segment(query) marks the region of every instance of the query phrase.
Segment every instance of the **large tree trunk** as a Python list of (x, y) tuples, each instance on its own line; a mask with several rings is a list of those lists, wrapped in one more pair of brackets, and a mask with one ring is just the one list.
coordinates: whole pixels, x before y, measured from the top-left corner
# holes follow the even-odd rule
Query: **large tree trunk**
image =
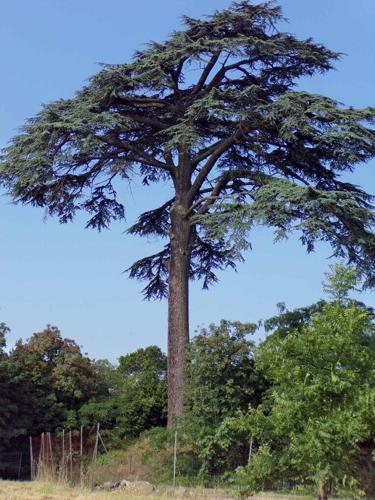
[(172, 428), (182, 414), (183, 406), (183, 395), (185, 380), (185, 369), (186, 349), (189, 339), (189, 272), (191, 253), (191, 231), (190, 222), (186, 216), (186, 207), (176, 202), (171, 210), (171, 250), (169, 268), (168, 324), (168, 427)]

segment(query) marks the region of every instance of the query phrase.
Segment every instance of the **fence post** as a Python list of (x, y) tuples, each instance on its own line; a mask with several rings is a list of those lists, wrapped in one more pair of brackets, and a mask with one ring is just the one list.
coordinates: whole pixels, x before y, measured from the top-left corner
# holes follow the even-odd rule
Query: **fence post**
[(177, 431), (176, 429), (174, 436), (174, 445), (173, 464), (173, 486), (175, 489), (176, 483), (176, 472), (177, 454)]
[(43, 459), (44, 451), (44, 434), (42, 431), (42, 434), (40, 436), (40, 445), (38, 459), (38, 468), (39, 468), (41, 463)]
[(81, 424), (80, 431), (80, 480), (81, 488), (83, 485), (83, 427)]
[(49, 438), (50, 432), (46, 432), (45, 439), (45, 461), (46, 465), (45, 468), (48, 474), (49, 475), (50, 475), (52, 467), (51, 466), (51, 460), (49, 442)]
[(44, 461), (45, 457), (45, 451), (44, 432), (42, 432), (40, 436), (40, 444), (38, 460), (37, 467), (37, 474), (39, 479), (42, 475), (45, 480), (44, 474), (45, 476), (45, 465)]
[(72, 432), (70, 429), (69, 434), (69, 452), (70, 470), (70, 481), (72, 484), (73, 478), (73, 466), (72, 447)]
[(63, 429), (62, 432), (62, 447), (61, 464), (60, 473), (61, 481), (65, 481), (65, 429)]
[(34, 479), (34, 466), (33, 449), (32, 440), (32, 436), (29, 437), (30, 456), (30, 478), (32, 482)]
[(51, 432), (48, 432), (47, 439), (47, 446), (49, 451), (50, 459), (50, 464), (51, 472), (52, 476), (55, 476), (56, 472), (54, 460), (53, 456), (52, 443), (51, 436)]
[(22, 463), (22, 458), (23, 454), (21, 451), (20, 456), (18, 471), (18, 480), (20, 480), (21, 471)]
[(105, 445), (100, 432), (99, 433), (99, 438), (102, 445), (104, 449), (105, 453), (108, 453), (108, 451)]
[(94, 486), (95, 474), (96, 464), (98, 448), (99, 436), (100, 423), (97, 423), (97, 427), (95, 444), (94, 449), (92, 462), (91, 479), (91, 488), (92, 490)]
[(248, 466), (250, 465), (252, 456), (253, 441), (253, 437), (251, 436), (250, 440), (249, 449), (248, 462)]

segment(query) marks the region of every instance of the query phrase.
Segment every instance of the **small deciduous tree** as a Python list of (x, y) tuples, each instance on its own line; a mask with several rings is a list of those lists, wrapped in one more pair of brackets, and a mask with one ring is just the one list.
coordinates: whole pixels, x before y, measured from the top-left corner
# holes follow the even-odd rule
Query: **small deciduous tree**
[(170, 182), (174, 195), (161, 206), (143, 213), (128, 232), (142, 236), (155, 235), (168, 239), (160, 252), (139, 260), (130, 267), (130, 276), (149, 281), (144, 291), (147, 298), (168, 297), (168, 345), (169, 423), (182, 412), (186, 344), (189, 337), (188, 306), (188, 279), (202, 279), (205, 289), (216, 280), (215, 270), (233, 266), (247, 245), (246, 232), (259, 223), (276, 229), (276, 238), (285, 237), (293, 229), (298, 230), (303, 244), (311, 251), (316, 240), (329, 241), (335, 255), (346, 256), (357, 265), (370, 282), (374, 282), (374, 218), (370, 196), (354, 185), (340, 180), (340, 174), (375, 156), (374, 109), (346, 108), (331, 98), (295, 89), (299, 78), (328, 71), (339, 55), (310, 39), (300, 40), (291, 34), (279, 31), (275, 25), (282, 19), (281, 8), (269, 2), (261, 4), (241, 0), (205, 19), (183, 18), (183, 30), (173, 32), (165, 43), (152, 42), (128, 63), (104, 66), (76, 96), (45, 105), (39, 114), (28, 122), (3, 153), (0, 170), (0, 180), (18, 202), (45, 207), (62, 222), (71, 221), (79, 209), (90, 213), (87, 226), (103, 230), (112, 220), (124, 218), (123, 196), (117, 194), (118, 180), (128, 182), (138, 175), (145, 186), (157, 182)]
[[(250, 467), (239, 471), (239, 475), (250, 488), (263, 488), (258, 479), (275, 481), (284, 478), (299, 482), (315, 481), (318, 487), (318, 497), (322, 500), (327, 498), (331, 486), (349, 488), (355, 495), (361, 492), (358, 469), (362, 445), (374, 437), (375, 429), (373, 416), (375, 411), (375, 342), (373, 317), (367, 310), (349, 299), (348, 292), (356, 282), (356, 273), (340, 266), (329, 276), (328, 281), (334, 301), (326, 304), (312, 316), (310, 324), (290, 332), (287, 336), (274, 336), (263, 343), (258, 361), (265, 371), (272, 384), (267, 398), (258, 408), (251, 411), (243, 419), (256, 440), (258, 450)], [(269, 471), (263, 478), (261, 471)]]

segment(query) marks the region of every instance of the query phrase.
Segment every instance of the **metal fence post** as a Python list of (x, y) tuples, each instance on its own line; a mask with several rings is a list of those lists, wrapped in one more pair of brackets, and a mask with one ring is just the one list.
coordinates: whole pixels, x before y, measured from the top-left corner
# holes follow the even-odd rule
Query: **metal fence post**
[(253, 442), (253, 438), (251, 435), (249, 447), (248, 465), (249, 466), (251, 462), (252, 454)]
[(33, 451), (32, 436), (29, 437), (30, 455), (30, 478), (32, 482), (34, 479), (34, 464)]
[(81, 424), (80, 431), (80, 480), (81, 488), (83, 485), (83, 428)]
[(72, 432), (70, 429), (69, 434), (69, 455), (70, 471), (70, 475), (69, 473), (70, 479), (70, 483), (74, 482), (73, 481), (73, 464), (72, 445)]
[(99, 438), (99, 433), (100, 425), (98, 422), (97, 427), (96, 437), (94, 449), (92, 462), (91, 479), (91, 488), (92, 490), (94, 486), (95, 474), (96, 464), (98, 448)]
[(177, 431), (176, 429), (174, 436), (174, 445), (173, 464), (173, 486), (175, 489), (176, 483), (176, 472), (177, 454)]

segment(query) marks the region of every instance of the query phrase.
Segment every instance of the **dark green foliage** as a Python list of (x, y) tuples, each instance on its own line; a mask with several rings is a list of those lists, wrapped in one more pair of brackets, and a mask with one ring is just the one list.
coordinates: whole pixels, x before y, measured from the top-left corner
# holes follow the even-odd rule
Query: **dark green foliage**
[(285, 304), (281, 303), (277, 304), (280, 314), (264, 321), (264, 327), (267, 334), (272, 333), (271, 337), (277, 337), (281, 339), (287, 336), (292, 331), (300, 330), (303, 327), (309, 324), (313, 315), (317, 312), (322, 310), (326, 302), (321, 300), (310, 306), (298, 308), (291, 311), (286, 309)]
[(117, 376), (116, 367), (106, 359), (101, 359), (97, 360), (93, 360), (92, 365), (95, 372), (98, 386), (98, 389), (96, 397), (104, 398), (109, 397), (114, 390), (117, 380)]
[(144, 349), (140, 349), (130, 354), (120, 357), (118, 371), (122, 378), (122, 385), (119, 396), (121, 410), (118, 421), (125, 435), (135, 436), (144, 430), (156, 426), (161, 426), (166, 424), (167, 391), (167, 359), (165, 354), (156, 346), (151, 346)]
[(14, 375), (8, 354), (3, 350), (6, 346), (6, 336), (9, 330), (5, 323), (0, 323), (0, 450), (9, 449), (11, 441), (16, 439), (25, 432), (25, 427), (26, 423), (25, 419), (19, 411), (19, 398), (21, 394), (14, 380), (13, 375)]
[(62, 338), (59, 330), (52, 326), (48, 326), (42, 332), (36, 333), (26, 342), (19, 341), (9, 355), (9, 360), (12, 372), (12, 380), (18, 388), (18, 407), (20, 415), (23, 415), (26, 422), (27, 433), (35, 435), (47, 431), (53, 431), (67, 424), (75, 427), (77, 413), (80, 406), (96, 394), (97, 388), (96, 376), (89, 358), (83, 356), (78, 345), (72, 340)]
[(208, 328), (204, 328), (193, 338), (189, 347), (187, 373), (188, 384), (186, 399), (187, 418), (202, 426), (202, 432), (215, 427), (226, 417), (234, 414), (238, 409), (246, 410), (249, 404), (257, 405), (260, 401), (263, 389), (261, 377), (255, 370), (254, 354), (255, 346), (248, 336), (256, 330), (257, 326), (251, 323), (247, 324), (222, 320), (219, 325), (210, 324)]
[(10, 331), (6, 324), (3, 322), (1, 322), (0, 325), (0, 354), (3, 355), (4, 353), (3, 349), (6, 347), (6, 334)]
[(146, 387), (148, 379), (149, 381), (165, 383), (167, 366), (165, 354), (156, 346), (150, 346), (143, 349), (139, 349), (132, 353), (122, 356), (120, 356), (118, 370), (124, 377), (128, 377), (136, 384), (140, 385), (144, 384)]
[(56, 327), (49, 326), (41, 332), (33, 334), (26, 342), (18, 341), (12, 351), (8, 354), (3, 350), (8, 329), (5, 324), (1, 324), (0, 329), (1, 347), (0, 352), (0, 450), (24, 443), (27, 436), (49, 431), (53, 432), (64, 427), (75, 430), (82, 424), (86, 427), (99, 422), (106, 435), (106, 444), (112, 446), (121, 445), (124, 438), (133, 438), (146, 429), (156, 426), (163, 426), (166, 422), (166, 357), (158, 347), (151, 346), (121, 357), (119, 366), (115, 367), (106, 360), (92, 361), (81, 353), (79, 346), (72, 340), (63, 338)]
[[(36, 435), (42, 432), (53, 431), (64, 426), (70, 426), (75, 427), (77, 423), (76, 418), (79, 407), (96, 394), (97, 388), (96, 377), (89, 358), (83, 356), (78, 345), (74, 341), (62, 338), (59, 329), (48, 325), (44, 331), (34, 334), (26, 342), (18, 341), (9, 354), (0, 349), (0, 448), (11, 448), (25, 442), (25, 437), (29, 435)], [(5, 335), (8, 330), (3, 324), (1, 330), (1, 344), (5, 347)]]
[(119, 366), (115, 368), (103, 362), (96, 363), (96, 367), (102, 379), (101, 385), (107, 387), (106, 392), (81, 407), (80, 411), (81, 421), (85, 426), (99, 421), (104, 429), (111, 430), (107, 434), (113, 443), (120, 445), (123, 439), (136, 437), (143, 431), (152, 427), (165, 425), (166, 421), (167, 389), (166, 376), (167, 362), (165, 354), (156, 346), (150, 346), (119, 358)]
[[(300, 232), (302, 242), (310, 252), (318, 239), (331, 242), (335, 256), (346, 256), (357, 265), (370, 285), (374, 279), (374, 218), (371, 197), (356, 186), (340, 180), (340, 175), (375, 156), (374, 109), (347, 108), (327, 97), (295, 90), (299, 78), (329, 71), (339, 55), (308, 39), (299, 40), (291, 34), (278, 31), (276, 25), (282, 17), (280, 8), (271, 3), (255, 4), (249, 1), (241, 1), (202, 20), (183, 17), (184, 30), (172, 33), (166, 42), (149, 44), (145, 50), (136, 52), (132, 62), (116, 65), (105, 65), (75, 97), (48, 104), (27, 123), (2, 154), (0, 179), (17, 201), (45, 207), (62, 222), (70, 221), (79, 209), (89, 212), (88, 227), (105, 228), (112, 220), (124, 218), (124, 207), (116, 192), (117, 178), (128, 182), (138, 175), (144, 184), (169, 180), (173, 183), (176, 195), (160, 207), (142, 214), (129, 232), (143, 236), (151, 234), (168, 238), (170, 234), (170, 211), (174, 205), (184, 204), (184, 215), (192, 224), (190, 277), (202, 280), (205, 288), (216, 280), (215, 269), (234, 266), (247, 242), (246, 233), (258, 223), (275, 228), (277, 238), (286, 237), (292, 229)], [(130, 269), (130, 276), (146, 280), (145, 297), (166, 297), (170, 246), (168, 242), (161, 252), (139, 260)]]
[(245, 462), (248, 451), (248, 439), (240, 432), (234, 431), (222, 423), (227, 419), (236, 415), (238, 411), (247, 411), (249, 405), (256, 407), (262, 401), (262, 396), (267, 386), (262, 373), (255, 366), (254, 353), (256, 349), (254, 344), (247, 336), (255, 332), (257, 325), (222, 320), (219, 325), (211, 325), (193, 338), (189, 348), (188, 358), (185, 421), (184, 429), (187, 434), (186, 440), (193, 448), (196, 455), (193, 461), (202, 478), (228, 471)]

